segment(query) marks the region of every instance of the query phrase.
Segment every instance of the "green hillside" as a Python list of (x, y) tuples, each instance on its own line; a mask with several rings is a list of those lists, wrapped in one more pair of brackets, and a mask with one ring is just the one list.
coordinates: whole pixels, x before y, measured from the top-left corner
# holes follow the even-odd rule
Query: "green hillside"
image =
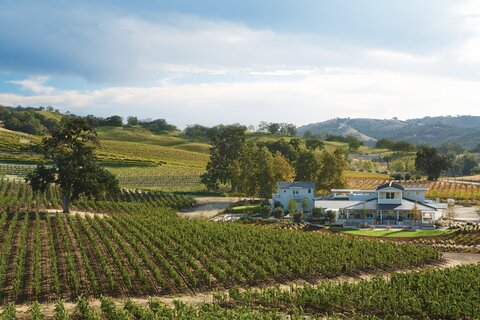
[[(124, 187), (135, 188), (148, 188), (172, 191), (202, 191), (204, 187), (200, 181), (200, 176), (203, 172), (209, 159), (209, 151), (210, 145), (203, 139), (191, 139), (181, 132), (155, 134), (141, 127), (98, 127), (97, 131), (100, 141), (100, 147), (97, 153), (102, 165), (116, 174)], [(23, 175), (28, 173), (28, 167), (15, 167), (15, 164), (32, 164), (42, 160), (40, 155), (27, 151), (26, 147), (31, 143), (39, 142), (42, 137), (8, 130), (1, 128), (0, 133), (0, 163), (9, 163), (9, 166), (3, 166), (0, 173), (16, 175)], [(289, 141), (295, 137), (254, 132), (256, 133), (247, 133), (247, 142), (262, 142), (275, 141), (282, 139)], [(337, 147), (348, 150), (347, 144), (341, 142), (325, 141), (325, 149), (332, 152)], [(387, 153), (389, 150), (369, 148), (363, 145), (357, 152), (372, 154)], [(51, 117), (62, 117), (58, 114), (46, 111), (40, 111)]]

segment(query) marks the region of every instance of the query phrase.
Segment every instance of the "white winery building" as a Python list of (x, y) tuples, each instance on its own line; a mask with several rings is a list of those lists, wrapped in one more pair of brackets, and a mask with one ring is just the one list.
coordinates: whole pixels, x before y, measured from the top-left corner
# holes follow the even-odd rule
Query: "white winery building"
[[(271, 198), (270, 203), (274, 208), (276, 203), (280, 203), (286, 212), (291, 198), (297, 202), (297, 211), (304, 212), (302, 211), (311, 212), (315, 204), (315, 182), (277, 182), (277, 193), (272, 194), (272, 200)], [(306, 205), (304, 208), (304, 203)]]
[(315, 202), (315, 207), (320, 208), (324, 211), (330, 210), (336, 212), (336, 224), (341, 224), (345, 226), (357, 227), (364, 226), (409, 226), (432, 227), (437, 219), (443, 215), (443, 211), (446, 207), (446, 204), (437, 203), (426, 198), (425, 195), (428, 190), (426, 187), (404, 187), (398, 184), (390, 182), (379, 186), (373, 190), (341, 189), (332, 189), (332, 195), (327, 199), (317, 199)]

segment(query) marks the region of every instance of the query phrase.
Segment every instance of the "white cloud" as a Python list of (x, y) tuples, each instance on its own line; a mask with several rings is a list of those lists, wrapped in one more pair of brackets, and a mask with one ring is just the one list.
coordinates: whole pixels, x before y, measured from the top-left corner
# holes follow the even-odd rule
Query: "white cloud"
[(416, 55), (408, 53), (403, 52), (384, 49), (375, 49), (371, 50), (367, 50), (366, 55), (376, 59), (380, 59), (386, 61), (398, 62), (403, 63), (415, 63), (430, 64), (434, 63), (439, 62), (440, 58), (438, 56), (432, 55), (422, 56), (424, 55)]
[(106, 115), (111, 114), (163, 117), (181, 126), (196, 123), (213, 124), (239, 122), (249, 124), (257, 124), (260, 120), (290, 122), (301, 124), (324, 120), (334, 117), (368, 117), (389, 118), (394, 117), (407, 118), (428, 115), (469, 114), (480, 114), (477, 107), (480, 103), (480, 83), (470, 81), (370, 70), (343, 70), (339, 72), (321, 73), (290, 81), (265, 80), (252, 82), (193, 84), (178, 85), (174, 84), (151, 87), (112, 87), (100, 90), (72, 91), (57, 90), (51, 95), (24, 96), (9, 94), (0, 94), (0, 104), (47, 105), (65, 106), (70, 111), (83, 114), (90, 112)]
[(454, 8), (454, 14), (459, 21), (458, 38), (452, 47), (452, 56), (461, 64), (480, 66), (480, 1), (476, 0), (474, 1), (462, 2), (455, 7)]
[[(323, 120), (338, 116), (351, 117), (407, 118), (427, 115), (478, 114), (480, 85), (478, 81), (480, 58), (480, 24), (476, 25), (479, 11), (472, 15), (472, 9), (458, 9), (454, 14), (460, 20), (455, 41), (434, 52), (417, 52), (378, 46), (365, 46), (341, 43), (309, 34), (297, 34), (250, 27), (225, 21), (211, 21), (185, 16), (172, 16), (159, 22), (154, 22), (134, 16), (99, 15), (103, 18), (78, 15), (72, 18), (81, 20), (67, 34), (69, 38), (65, 40), (61, 34), (50, 37), (40, 37), (44, 42), (41, 48), (55, 48), (58, 40), (62, 43), (62, 59), (67, 59), (68, 72), (93, 82), (103, 80), (105, 88), (96, 90), (68, 90), (46, 86), (47, 77), (34, 77), (10, 82), (34, 93), (25, 97), (19, 94), (0, 93), (0, 104), (53, 105), (78, 113), (136, 115), (140, 117), (164, 117), (176, 124), (183, 125), (198, 122), (208, 124), (236, 122), (257, 124), (260, 120), (291, 122), (300, 124)], [(53, 78), (55, 70), (47, 74)]]
[(15, 84), (20, 86), (21, 87), (25, 90), (27, 90), (37, 94), (51, 94), (54, 92), (55, 88), (50, 86), (45, 86), (44, 83), (48, 81), (49, 78), (46, 76), (36, 76), (23, 80), (16, 80), (6, 81), (9, 83)]

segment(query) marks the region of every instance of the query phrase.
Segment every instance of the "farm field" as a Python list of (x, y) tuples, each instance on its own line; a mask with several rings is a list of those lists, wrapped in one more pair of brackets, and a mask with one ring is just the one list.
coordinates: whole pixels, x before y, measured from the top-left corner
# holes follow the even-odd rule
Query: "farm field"
[[(105, 199), (93, 201), (92, 199), (80, 198), (72, 203), (72, 211), (84, 211), (102, 213), (108, 213), (119, 211), (118, 205), (126, 203), (150, 203), (158, 206), (169, 207), (177, 209), (187, 207), (191, 207), (195, 202), (192, 197), (155, 191), (150, 191), (122, 190), (120, 194), (114, 199)], [(30, 211), (35, 212), (49, 210), (61, 210), (61, 196), (58, 189), (52, 186), (46, 190), (44, 194), (37, 192), (33, 192), (31, 188), (25, 183), (21, 181), (13, 181), (0, 179), (0, 212), (23, 211)]]
[[(465, 202), (469, 202), (471, 201), (476, 202), (480, 200), (480, 185), (470, 184), (455, 182), (449, 182), (441, 180), (437, 181), (398, 181), (404, 186), (417, 186), (428, 187), (427, 197), (434, 199), (438, 198), (444, 200), (448, 198), (453, 198)], [(390, 181), (389, 179), (385, 179), (373, 177), (349, 177), (347, 174), (347, 184), (349, 188), (360, 189), (373, 189), (379, 185)]]
[(166, 164), (170, 164), (200, 167), (204, 168), (209, 158), (208, 154), (199, 153), (161, 146), (131, 142), (109, 141), (102, 141), (101, 145), (97, 152), (100, 160), (109, 161), (117, 160), (121, 161), (125, 160), (142, 161), (153, 163)]
[(427, 319), (475, 319), (480, 317), (480, 297), (478, 293), (480, 289), (480, 264), (457, 267), (443, 270), (431, 269), (418, 272), (402, 273), (395, 273), (387, 278), (379, 276), (353, 283), (346, 282), (334, 284), (328, 283), (302, 287), (286, 289), (245, 290), (241, 291), (233, 289), (228, 294), (217, 296), (217, 305), (231, 308), (251, 307), (263, 307), (273, 311), (297, 314), (331, 315), (341, 313), (347, 318), (358, 316), (378, 318)]
[[(92, 297), (103, 295), (123, 297), (174, 294), (298, 279), (325, 278), (379, 269), (388, 270), (418, 266), (438, 260), (440, 256), (437, 250), (431, 248), (306, 233), (298, 233), (279, 230), (270, 230), (238, 224), (218, 223), (179, 217), (171, 206), (181, 207), (191, 205), (187, 198), (156, 193), (135, 193), (125, 192), (115, 201), (104, 200), (100, 201), (82, 200), (75, 205), (87, 211), (100, 211), (108, 214), (94, 216), (45, 212), (40, 208), (58, 204), (58, 192), (51, 190), (44, 196), (32, 193), (23, 183), (4, 182), (0, 190), (1, 205), (0, 226), (3, 231), (0, 236), (0, 299), (2, 303), (40, 300), (45, 301), (58, 298), (73, 299), (81, 294)], [(161, 201), (163, 195), (174, 202)]]
[(107, 166), (107, 168), (116, 175), (119, 180), (122, 187), (127, 188), (158, 189), (165, 191), (178, 191), (193, 192), (205, 190), (205, 186), (201, 182), (200, 176), (204, 173), (204, 168), (197, 167), (168, 165), (160, 165), (162, 166), (129, 167)]
[(30, 304), (28, 308), (24, 306), (18, 307), (10, 302), (3, 307), (2, 317), (10, 319), (17, 317), (36, 319), (40, 317), (50, 319), (63, 319), (67, 317), (77, 319), (252, 319), (432, 319), (478, 319), (480, 298), (478, 297), (480, 265), (470, 264), (444, 269), (431, 269), (415, 272), (395, 273), (387, 277), (379, 276), (351, 282), (333, 282), (325, 281), (313, 286), (309, 285), (288, 287), (238, 290), (234, 287), (226, 292), (213, 293), (213, 301), (190, 305), (179, 300), (169, 303), (159, 298), (121, 300), (103, 296), (98, 300), (93, 301), (80, 297), (73, 303), (56, 300), (54, 304), (41, 305), (36, 302)]

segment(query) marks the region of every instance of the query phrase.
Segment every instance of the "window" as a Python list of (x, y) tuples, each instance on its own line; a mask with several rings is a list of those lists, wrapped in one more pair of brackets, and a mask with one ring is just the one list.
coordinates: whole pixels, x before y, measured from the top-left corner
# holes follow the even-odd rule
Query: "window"
[(298, 195), (299, 193), (299, 191), (298, 190), (294, 190), (291, 192), (295, 195)]
[(394, 199), (395, 197), (395, 193), (393, 192), (386, 192), (386, 199)]
[(406, 195), (409, 196), (410, 194), (409, 190), (408, 192), (407, 190)]
[(284, 194), (286, 191), (287, 190), (284, 190)]
[(420, 194), (420, 192), (418, 191), (416, 191), (416, 195), (419, 196)]
[(308, 193), (311, 193), (311, 189), (308, 189)]

